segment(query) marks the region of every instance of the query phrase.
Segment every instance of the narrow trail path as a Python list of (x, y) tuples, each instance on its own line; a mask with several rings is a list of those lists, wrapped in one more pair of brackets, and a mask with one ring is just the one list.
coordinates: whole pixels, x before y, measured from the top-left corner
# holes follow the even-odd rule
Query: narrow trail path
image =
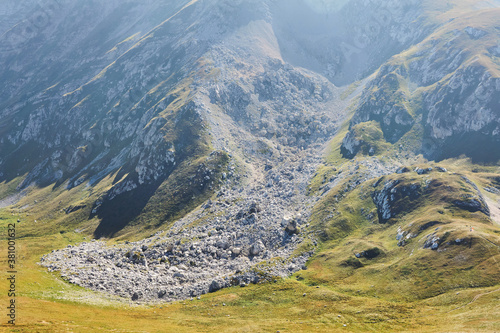
[(476, 295), (470, 302), (466, 304), (448, 311), (448, 313), (454, 311), (461, 309), (475, 302), (480, 298), (487, 295), (500, 291), (500, 288), (497, 289), (489, 292), (488, 292)]

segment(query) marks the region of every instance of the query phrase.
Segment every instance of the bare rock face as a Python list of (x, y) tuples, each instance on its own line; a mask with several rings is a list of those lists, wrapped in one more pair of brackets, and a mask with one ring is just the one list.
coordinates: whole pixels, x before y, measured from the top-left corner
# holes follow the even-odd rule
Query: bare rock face
[(351, 131), (349, 131), (342, 141), (342, 150), (343, 156), (347, 157), (348, 158), (353, 158), (359, 151), (362, 144), (362, 142), (357, 138), (356, 137), (355, 133)]
[[(479, 161), (496, 161), (500, 156), (500, 79), (494, 69), (496, 61), (496, 48), (489, 46), (495, 39), (497, 33), (493, 28), (481, 29), (469, 26), (463, 31), (446, 26), (443, 32), (421, 43), (406, 55), (400, 57), (381, 67), (377, 75), (368, 85), (362, 95), (356, 112), (351, 121), (351, 128), (357, 124), (372, 120), (379, 122), (387, 142), (396, 143), (411, 131), (420, 133), (420, 150), (416, 152), (432, 159), (442, 159), (465, 154)], [(488, 19), (493, 13), (484, 13), (484, 20)], [(485, 55), (484, 62), (480, 56), (481, 51)], [(475, 147), (488, 147), (481, 150)], [(409, 90), (403, 87), (414, 87)], [(464, 49), (464, 45), (471, 46)]]
[(490, 217), (490, 210), (481, 192), (476, 184), (475, 184), (465, 176), (461, 176), (462, 179), (476, 191), (462, 196), (460, 200), (453, 201), (454, 205), (462, 209), (466, 210), (470, 212), (481, 212), (486, 215)]
[(260, 240), (255, 243), (251, 245), (250, 250), (250, 255), (255, 256), (257, 256), (263, 253), (265, 250), (266, 249), (263, 243)]
[(297, 234), (299, 233), (299, 229), (295, 220), (290, 220), (292, 221), (289, 221), (285, 229), (285, 231), (288, 235), (292, 235)]
[(392, 218), (396, 217), (398, 213), (404, 212), (406, 213), (416, 207), (408, 207), (408, 203), (404, 203), (407, 201), (415, 203), (417, 199), (421, 196), (421, 187), (419, 183), (405, 184), (401, 184), (401, 181), (397, 180), (390, 180), (385, 183), (382, 189), (373, 193), (372, 196), (373, 201), (376, 205), (379, 219), (379, 223), (387, 223)]
[(424, 249), (429, 249), (436, 250), (438, 249), (441, 242), (441, 241), (440, 237), (435, 236), (435, 234), (432, 234), (428, 236), (423, 246)]
[[(409, 170), (403, 173), (399, 172), (389, 179), (381, 178), (373, 185), (375, 189), (371, 195), (377, 210), (379, 223), (387, 223), (394, 220), (401, 214), (407, 214), (420, 207), (424, 204), (424, 200), (431, 200), (434, 202), (440, 202), (448, 206), (452, 205), (459, 209), (471, 212), (480, 212), (487, 216), (490, 216), (490, 210), (484, 198), (476, 184), (475, 184), (466, 177), (458, 174), (448, 175), (444, 178), (440, 180), (434, 178), (435, 173), (442, 173), (441, 168), (421, 167), (417, 167), (412, 171)], [(403, 236), (413, 237), (411, 235), (402, 230), (398, 230), (397, 240), (404, 242)], [(420, 231), (440, 223), (431, 221), (421, 227)], [(446, 185), (447, 191), (442, 190)]]
[[(500, 130), (500, 78), (494, 78), (484, 67), (473, 65), (458, 70), (444, 83), (437, 85), (436, 89), (424, 95), (424, 102), (429, 111), (425, 123), (428, 132), (429, 138), (436, 142), (431, 148), (437, 157), (449, 157), (460, 153), (465, 153), (479, 160), (485, 160), (494, 159), (500, 152), (498, 147)], [(488, 155), (482, 155), (474, 147), (487, 146)], [(439, 100), (439, 95), (447, 97)]]

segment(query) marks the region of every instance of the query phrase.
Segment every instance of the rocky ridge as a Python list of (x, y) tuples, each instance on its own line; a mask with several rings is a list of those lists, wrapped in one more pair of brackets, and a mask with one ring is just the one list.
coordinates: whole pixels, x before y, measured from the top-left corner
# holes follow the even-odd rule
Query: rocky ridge
[[(360, 123), (377, 120), (388, 143), (405, 142), (404, 135), (419, 135), (420, 145), (415, 152), (422, 153), (429, 159), (442, 159), (466, 154), (476, 160), (489, 161), (497, 160), (500, 153), (498, 149), (500, 94), (499, 66), (495, 46), (498, 41), (493, 19), (498, 13), (498, 8), (463, 19), (458, 19), (446, 25), (403, 55), (398, 55), (382, 66), (364, 92), (351, 123), (351, 128)], [(352, 132), (345, 137), (344, 147), (345, 151), (352, 151)], [(488, 154), (482, 154), (473, 147), (488, 146)], [(474, 26), (470, 25), (463, 29), (459, 28), (473, 22)]]

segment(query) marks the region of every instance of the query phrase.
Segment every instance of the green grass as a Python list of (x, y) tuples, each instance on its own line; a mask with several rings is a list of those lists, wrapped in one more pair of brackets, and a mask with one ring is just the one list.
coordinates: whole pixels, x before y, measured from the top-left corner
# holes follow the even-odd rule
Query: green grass
[(350, 131), (351, 134), (355, 140), (360, 142), (357, 154), (368, 156), (368, 155), (372, 156), (379, 155), (386, 152), (391, 146), (384, 138), (384, 133), (380, 127), (379, 123), (375, 121), (370, 121), (357, 124), (352, 127)]
[(346, 100), (349, 96), (353, 94), (361, 84), (361, 82), (360, 81), (356, 81), (349, 85), (343, 92), (340, 97), (342, 100)]
[[(209, 157), (203, 157), (193, 161), (189, 160), (181, 164), (161, 186), (160, 186), (144, 208), (136, 221), (125, 228), (120, 235), (123, 238), (129, 238), (132, 234), (134, 239), (138, 239), (146, 237), (159, 228), (167, 228), (174, 221), (182, 217), (207, 200), (211, 197), (216, 189), (220, 186), (222, 179), (222, 174), (226, 169), (229, 160), (226, 153), (221, 152)], [(204, 179), (206, 173), (200, 173), (199, 170), (212, 170), (210, 182)]]
[[(373, 295), (347, 291), (344, 286), (337, 287), (333, 280), (328, 283), (311, 282), (310, 274), (322, 274), (321, 258), (314, 259), (307, 271), (301, 271), (291, 278), (272, 283), (253, 285), (243, 288), (237, 287), (202, 296), (201, 300), (196, 300), (157, 305), (137, 305), (71, 285), (63, 281), (54, 273), (49, 273), (37, 264), (39, 257), (54, 248), (60, 248), (83, 240), (82, 235), (67, 233), (33, 238), (18, 239), (18, 325), (12, 330), (3, 324), (1, 329), (13, 332), (151, 332), (175, 331), (180, 332), (293, 332), (353, 332), (357, 331), (390, 332), (402, 332), (478, 331), (493, 332), (498, 329), (499, 312), (493, 307), (500, 295), (494, 292), (481, 297), (470, 306), (466, 305), (477, 295), (495, 290), (490, 288), (462, 290), (458, 296), (454, 291), (423, 301), (411, 302), (386, 300), (378, 294), (378, 288), (374, 288)], [(2, 212), (1, 229), (5, 230), (6, 223), (14, 221), (15, 217)], [(8, 300), (2, 292), (0, 298), (2, 305)], [(5, 251), (0, 254), (2, 265), (5, 261)], [(0, 287), (3, 291), (6, 287), (6, 283), (2, 279)], [(21, 233), (24, 227), (22, 222), (18, 227)]]
[[(421, 137), (421, 130), (415, 127), (394, 145), (386, 145), (378, 158), (387, 163), (407, 163), (411, 170), (417, 167), (425, 168), (432, 166), (435, 170), (423, 176), (413, 172), (385, 177), (377, 186), (373, 186), (378, 179), (365, 182), (353, 189), (349, 186), (365, 173), (364, 165), (355, 166), (366, 158), (363, 151), (350, 161), (341, 156), (340, 147), (347, 130), (346, 125), (332, 141), (323, 165), (318, 169), (309, 190), (321, 193), (323, 186), (339, 174), (349, 172), (349, 176), (345, 178), (318, 202), (313, 211), (310, 231), (320, 237), (320, 250), (310, 262), (309, 269), (300, 276), (307, 284), (329, 286), (345, 295), (369, 297), (413, 304), (458, 291), (486, 288), (500, 284), (500, 253), (499, 248), (500, 242), (498, 225), (481, 212), (470, 213), (459, 208), (452, 203), (470, 195), (475, 196), (477, 191), (454, 172), (465, 175), (481, 188), (498, 186), (500, 171), (498, 165), (478, 165), (465, 158), (449, 159), (437, 164), (411, 154), (406, 159), (401, 156), (399, 144), (406, 149)], [(397, 215), (385, 223), (379, 223), (375, 204), (372, 199), (373, 191), (380, 191), (387, 180), (399, 180), (398, 191), (414, 183), (420, 186), (418, 197), (413, 199), (404, 194), (393, 204)], [(370, 129), (370, 122), (354, 128), (357, 137), (370, 145), (376, 144), (380, 137)], [(426, 238), (434, 233), (443, 240), (439, 252), (423, 248)], [(402, 248), (397, 245), (396, 235), (399, 227), (413, 235)], [(381, 255), (371, 259), (364, 257), (356, 258), (355, 254), (373, 248), (381, 249)], [(472, 239), (471, 245), (454, 245), (456, 239)], [(436, 170), (437, 165), (448, 168), (448, 172), (442, 173)], [(495, 203), (499, 200), (498, 196), (487, 194)], [(474, 227), (474, 233), (470, 233), (470, 226)], [(498, 315), (499, 309), (491, 310)]]
[(19, 177), (15, 178), (9, 182), (5, 182), (5, 181), (1, 184), (0, 185), (0, 198), (6, 198), (10, 196), (15, 195), (17, 192), (17, 187), (21, 184), (24, 179), (24, 177)]
[(349, 130), (349, 122), (347, 121), (341, 127), (333, 139), (329, 142), (323, 164), (319, 168), (309, 184), (308, 191), (310, 194), (318, 192), (322, 186), (326, 184), (333, 177), (337, 174), (342, 165), (346, 164), (350, 161), (342, 156), (341, 149), (342, 141)]

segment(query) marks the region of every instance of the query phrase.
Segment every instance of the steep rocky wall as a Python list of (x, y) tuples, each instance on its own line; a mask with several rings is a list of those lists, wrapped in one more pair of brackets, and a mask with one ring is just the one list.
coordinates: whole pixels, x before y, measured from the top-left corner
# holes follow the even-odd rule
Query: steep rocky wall
[(276, 14), (273, 23), (284, 59), (294, 65), (303, 67), (322, 74), (337, 85), (346, 85), (369, 75), (392, 56), (421, 41), (432, 31), (432, 26), (426, 22), (421, 2), (412, 0), (396, 1), (361, 1), (355, 0), (339, 2), (333, 2), (331, 7), (328, 2), (312, 1), (275, 1), (270, 8)]
[[(496, 46), (499, 41), (492, 18), (499, 13), (496, 9), (476, 15), (462, 24), (479, 21), (476, 26), (484, 25), (480, 28), (469, 26), (462, 30), (457, 29), (458, 23), (450, 23), (420, 44), (410, 49), (406, 54), (396, 56), (381, 67), (362, 95), (355, 114), (352, 119), (351, 126), (364, 122), (374, 120), (380, 123), (387, 142), (396, 143), (417, 124), (424, 131), (419, 139), (421, 148), (415, 153), (423, 153), (427, 158), (440, 159), (466, 154), (476, 160), (487, 161), (497, 161), (500, 156), (499, 140), (500, 126), (500, 82), (498, 57), (496, 55)], [(486, 146), (485, 150), (477, 149)]]

